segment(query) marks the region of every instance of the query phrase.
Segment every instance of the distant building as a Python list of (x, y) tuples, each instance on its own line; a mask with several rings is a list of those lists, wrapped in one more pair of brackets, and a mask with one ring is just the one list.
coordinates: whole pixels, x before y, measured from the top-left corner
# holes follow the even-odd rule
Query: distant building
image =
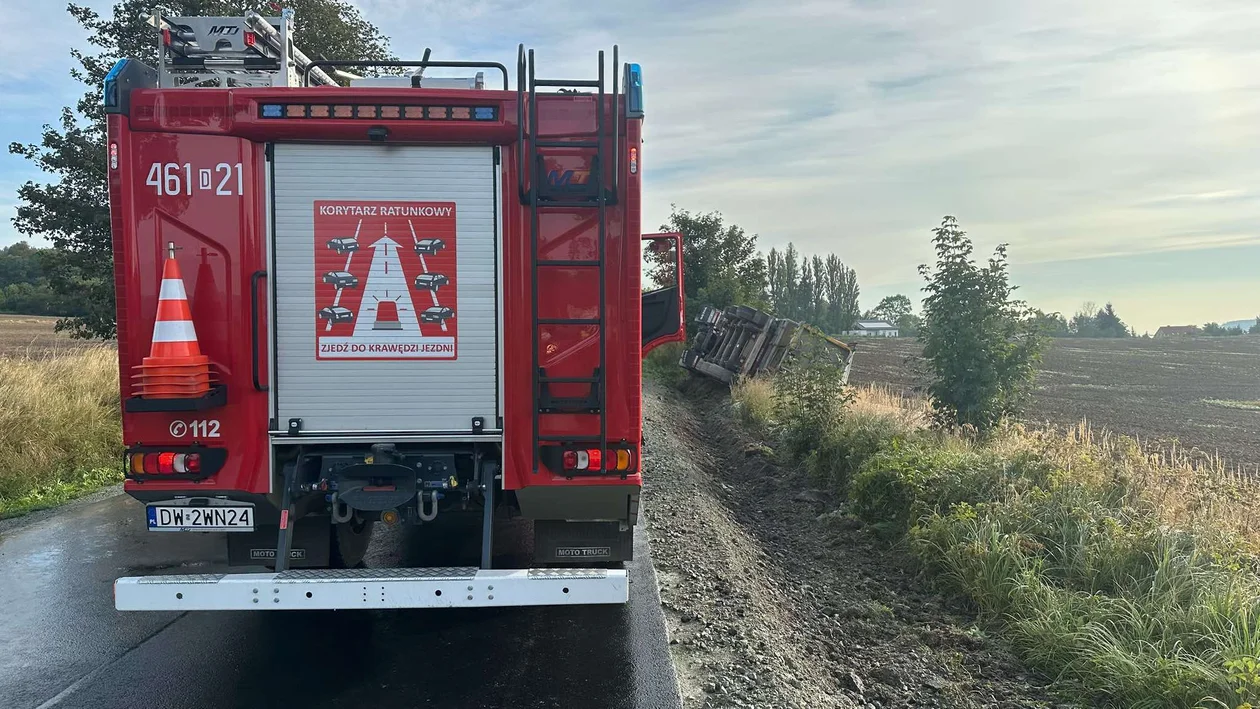
[(885, 321), (877, 320), (858, 320), (853, 330), (845, 331), (843, 334), (847, 336), (866, 337), (895, 337), (899, 336), (899, 329), (895, 326)]
[(1186, 325), (1184, 326), (1163, 326), (1159, 328), (1155, 334), (1156, 338), (1163, 337), (1188, 336), (1199, 334), (1201, 330), (1198, 326), (1192, 325)]

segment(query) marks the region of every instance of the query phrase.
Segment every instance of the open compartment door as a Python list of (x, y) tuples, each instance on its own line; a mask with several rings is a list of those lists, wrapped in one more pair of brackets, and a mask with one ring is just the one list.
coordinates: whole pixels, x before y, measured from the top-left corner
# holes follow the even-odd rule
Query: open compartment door
[(676, 232), (642, 235), (644, 259), (652, 267), (648, 274), (656, 287), (652, 290), (645, 290), (642, 295), (642, 356), (646, 356), (651, 350), (668, 343), (684, 341), (686, 336), (684, 315), (685, 299), (683, 284), (682, 234)]

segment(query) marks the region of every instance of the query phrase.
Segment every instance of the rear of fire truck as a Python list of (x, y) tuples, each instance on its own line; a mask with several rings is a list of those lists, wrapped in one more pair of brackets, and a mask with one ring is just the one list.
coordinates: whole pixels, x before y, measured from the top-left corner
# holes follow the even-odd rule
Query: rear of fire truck
[[(153, 533), (222, 535), (233, 573), (121, 578), (114, 585), (120, 610), (325, 609), (624, 603), (641, 480), (641, 356), (658, 344), (682, 339), (681, 243), (677, 234), (640, 235), (642, 84), (638, 64), (619, 65), (614, 47), (609, 88), (602, 51), (595, 80), (545, 80), (535, 77), (533, 52), (518, 52), (514, 91), (501, 63), (426, 61), (390, 63), (411, 73), (363, 78), (363, 62), (312, 61), (294, 44), (292, 11), (276, 17), (154, 17), (159, 66), (122, 59), (104, 82), (127, 490)], [(471, 539), (468, 567), (365, 569), (363, 559), (375, 526), (419, 524)], [(533, 522), (534, 554), (529, 568), (495, 568), (494, 521), (506, 515)], [(642, 241), (679, 255), (677, 279), (645, 293), (640, 275)], [(476, 70), (470, 78), (430, 78), (424, 72), (455, 67)]]

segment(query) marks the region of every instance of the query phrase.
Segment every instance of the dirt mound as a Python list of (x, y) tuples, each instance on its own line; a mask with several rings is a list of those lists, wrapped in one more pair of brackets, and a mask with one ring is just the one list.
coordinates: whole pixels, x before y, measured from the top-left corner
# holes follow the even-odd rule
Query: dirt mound
[(727, 413), (725, 391), (707, 390), (688, 400), (660, 386), (645, 389), (647, 443), (645, 449), (645, 508), (671, 641), (671, 648), (686, 707), (1052, 707), (1042, 680), (1026, 674), (1000, 644), (972, 626), (969, 618), (951, 609), (908, 570), (909, 558), (875, 541), (820, 492), (810, 490), (803, 474), (777, 467), (763, 442), (750, 440)]

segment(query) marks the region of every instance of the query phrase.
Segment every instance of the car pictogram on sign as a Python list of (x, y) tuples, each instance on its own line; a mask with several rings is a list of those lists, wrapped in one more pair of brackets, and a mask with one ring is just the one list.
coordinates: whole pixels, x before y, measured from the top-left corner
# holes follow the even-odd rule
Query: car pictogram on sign
[(454, 312), (451, 308), (442, 306), (433, 306), (425, 310), (420, 313), (420, 319), (422, 322), (435, 323), (441, 323), (447, 319), (454, 317)]
[(419, 274), (414, 280), (413, 284), (416, 289), (426, 289), (432, 291), (437, 291), (439, 287), (447, 285), (450, 281), (445, 274)]
[(433, 255), (444, 249), (446, 245), (444, 240), (440, 239), (421, 239), (414, 244), (414, 249), (417, 254), (424, 255)]
[(356, 251), (360, 248), (356, 239), (344, 238), (335, 238), (328, 240), (326, 246), (340, 254)]
[(333, 323), (348, 322), (354, 320), (354, 313), (345, 307), (335, 306), (321, 308), (318, 313), (318, 317), (322, 320), (329, 321)]
[(344, 271), (324, 272), (322, 279), (324, 283), (332, 285), (337, 288), (357, 288), (359, 284), (359, 279), (351, 273)]

